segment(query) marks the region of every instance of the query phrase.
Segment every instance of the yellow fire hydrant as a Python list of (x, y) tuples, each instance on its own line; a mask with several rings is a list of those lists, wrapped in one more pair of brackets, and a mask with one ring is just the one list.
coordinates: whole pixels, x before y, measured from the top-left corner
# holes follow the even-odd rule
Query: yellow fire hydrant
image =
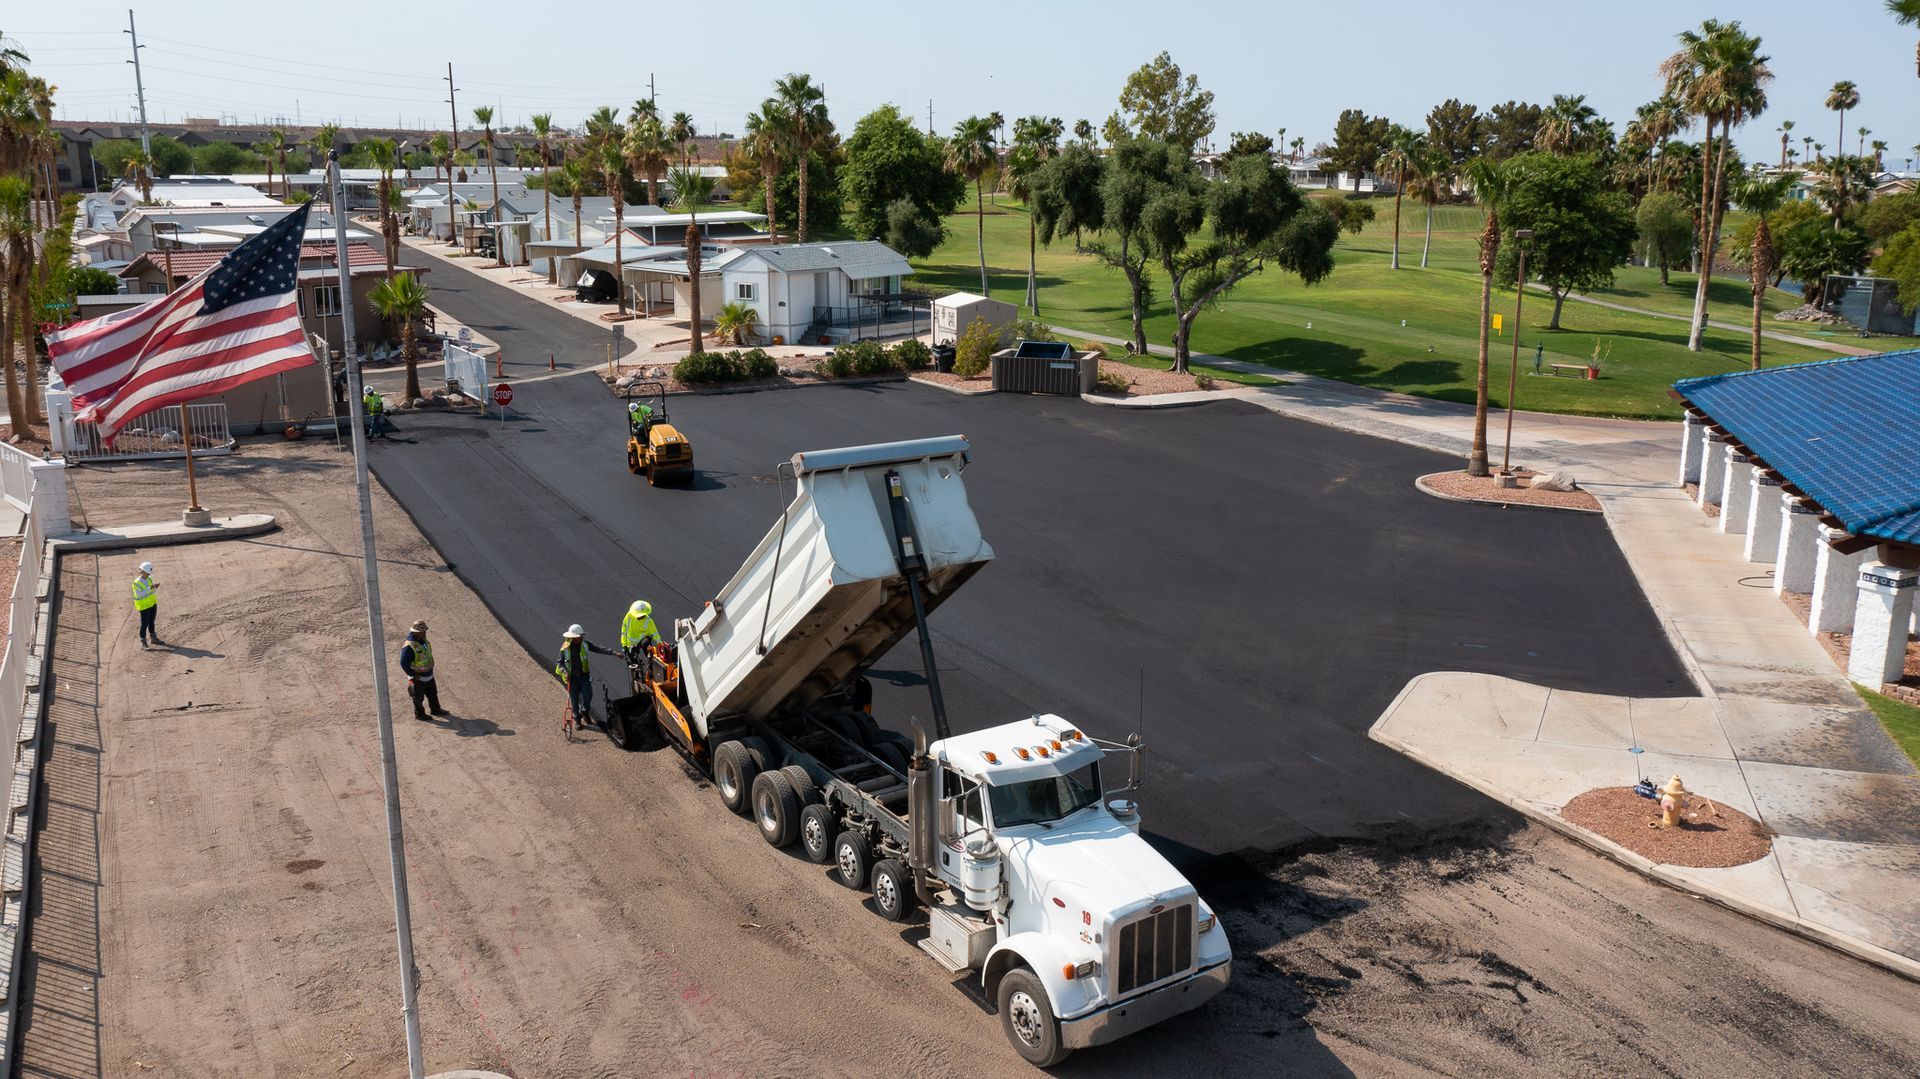
[[(1656, 822), (1650, 822), (1649, 826), (1671, 828), (1679, 824), (1681, 815), (1691, 808), (1695, 796), (1684, 787), (1681, 777), (1676, 774), (1671, 776), (1660, 792), (1661, 819)], [(1718, 809), (1710, 800), (1702, 798), (1714, 816), (1719, 817)]]

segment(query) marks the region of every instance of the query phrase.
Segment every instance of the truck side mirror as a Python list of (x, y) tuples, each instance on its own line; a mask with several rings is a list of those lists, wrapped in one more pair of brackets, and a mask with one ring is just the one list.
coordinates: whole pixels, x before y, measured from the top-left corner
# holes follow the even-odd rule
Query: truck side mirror
[(1132, 791), (1140, 789), (1142, 778), (1142, 765), (1144, 754), (1144, 747), (1137, 732), (1130, 735), (1127, 740), (1129, 751), (1128, 790)]

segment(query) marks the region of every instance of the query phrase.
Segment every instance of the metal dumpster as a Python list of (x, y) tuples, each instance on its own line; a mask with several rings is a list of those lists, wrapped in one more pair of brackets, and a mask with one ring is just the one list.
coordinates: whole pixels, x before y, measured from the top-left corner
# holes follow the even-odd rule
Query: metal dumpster
[(1016, 347), (1002, 350), (991, 357), (991, 381), (995, 391), (1042, 394), (1079, 395), (1094, 392), (1100, 354), (1090, 353), (1076, 355), (1070, 344), (1063, 342), (1023, 340)]

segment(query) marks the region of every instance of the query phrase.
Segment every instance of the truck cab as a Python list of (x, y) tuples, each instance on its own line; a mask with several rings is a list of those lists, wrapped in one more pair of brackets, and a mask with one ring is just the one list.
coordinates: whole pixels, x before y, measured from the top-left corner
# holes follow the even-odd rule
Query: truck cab
[[(927, 950), (951, 969), (978, 969), (987, 994), (997, 1000), (1009, 1039), (1024, 1057), (1045, 1067), (1074, 1049), (1103, 1044), (1202, 1004), (1227, 986), (1231, 952), (1219, 920), (1180, 873), (1140, 837), (1140, 812), (1127, 787), (1110, 792), (1102, 770), (1110, 751), (1062, 718), (1048, 714), (938, 741), (928, 748), (939, 796), (934, 875), (946, 885), (953, 901), (930, 906)], [(1123, 755), (1138, 747), (1112, 746)]]

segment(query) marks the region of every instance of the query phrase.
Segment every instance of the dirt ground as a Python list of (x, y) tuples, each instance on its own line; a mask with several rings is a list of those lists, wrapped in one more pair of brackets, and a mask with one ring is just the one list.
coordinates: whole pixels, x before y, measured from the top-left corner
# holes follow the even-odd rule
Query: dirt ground
[[(91, 1064), (84, 1031), (66, 1037), (51, 1002), (26, 998), (23, 1053), (49, 1073), (79, 1074), (391, 1076), (404, 1067), (351, 470), (330, 443), (254, 444), (208, 465), (201, 498), (218, 512), (273, 511), (283, 530), (256, 539), (67, 559), (49, 798), (98, 774), (99, 899), (44, 884), (37, 928), (69, 906), (61, 938), (32, 942), (85, 955), (84, 926), (99, 933), (97, 977), (71, 994), (99, 1001)], [(734, 1075), (1033, 1075), (1005, 1045), (991, 1011), (911, 944), (924, 930), (895, 928), (797, 854), (772, 851), (669, 751), (626, 755), (598, 737), (569, 746), (559, 734), (560, 692), (382, 492), (375, 494), (388, 637), (416, 616), (431, 622), (448, 721), (397, 721), (428, 1071), (481, 1066), (517, 1076)], [(1207, 1008), (1058, 1068), (1061, 1075), (1794, 1074), (1912, 1075), (1920, 1071), (1919, 986), (1647, 881), (1490, 806), (1488, 826), (1468, 834), (1397, 836), (1211, 862), (1194, 874), (1236, 941), (1235, 985)], [(81, 503), (95, 523), (169, 519), (179, 512), (178, 466), (125, 465), (78, 474)], [(165, 650), (141, 651), (122, 583), (143, 557), (156, 562)], [(42, 836), (42, 863), (91, 850), (87, 828), (57, 826)], [(99, 671), (97, 747), (73, 744), (85, 729), (91, 669)]]

